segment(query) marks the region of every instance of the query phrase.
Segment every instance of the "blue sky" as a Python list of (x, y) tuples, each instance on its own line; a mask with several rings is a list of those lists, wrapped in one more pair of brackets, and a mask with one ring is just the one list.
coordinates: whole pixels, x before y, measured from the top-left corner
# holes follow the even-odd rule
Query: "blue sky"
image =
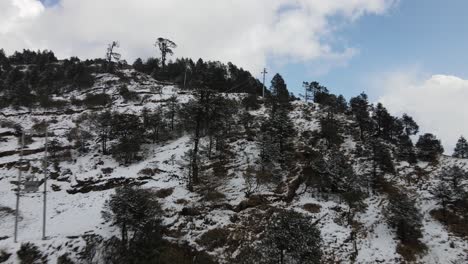
[(402, 1), (383, 15), (371, 15), (363, 16), (355, 22), (341, 28), (335, 35), (348, 44), (358, 49), (359, 53), (349, 61), (346, 66), (333, 69), (328, 73), (320, 76), (310, 74), (310, 67), (303, 64), (291, 64), (281, 67), (274, 67), (269, 72), (280, 71), (287, 81), (291, 90), (297, 92), (306, 76), (311, 76), (308, 80), (317, 80), (337, 93), (342, 93), (348, 98), (364, 91), (368, 92), (374, 98), (379, 97), (379, 92), (369, 83), (369, 78), (380, 73), (413, 67), (417, 67), (426, 72), (431, 73), (455, 75), (464, 78), (468, 77), (468, 17), (466, 13), (468, 9), (468, 0), (452, 0), (448, 1), (432, 0), (413, 0), (409, 1)]
[(197, 59), (229, 61), (250, 71), (261, 79), (261, 69), (266, 66), (269, 72), (267, 82), (277, 73), (283, 74), (290, 90), (296, 94), (302, 93), (302, 81), (318, 81), (335, 93), (345, 95), (348, 99), (364, 91), (369, 95), (371, 102), (381, 101), (395, 116), (407, 112), (419, 122), (422, 132), (432, 132), (440, 137), (449, 152), (460, 135), (468, 136), (468, 22), (468, 0), (361, 0), (357, 1), (343, 0), (198, 0), (194, 1), (182, 0), (0, 0), (0, 44), (8, 54), (21, 49), (51, 49), (60, 58), (75, 56), (82, 58), (103, 57), (107, 44), (114, 40), (120, 41), (120, 53), (130, 62), (139, 57), (160, 56), (153, 44), (157, 37), (167, 37), (177, 42), (176, 56)]

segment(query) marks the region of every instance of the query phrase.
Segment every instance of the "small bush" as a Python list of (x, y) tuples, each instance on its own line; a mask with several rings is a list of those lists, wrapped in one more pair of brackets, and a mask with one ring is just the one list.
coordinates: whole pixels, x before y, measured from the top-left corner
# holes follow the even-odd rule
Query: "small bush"
[(447, 226), (448, 230), (454, 234), (455, 235), (462, 238), (468, 238), (468, 223), (465, 218), (460, 216), (451, 210), (447, 209), (446, 210), (442, 209), (435, 209), (430, 212), (430, 215), (435, 219), (441, 223)]
[(206, 232), (199, 238), (197, 242), (205, 247), (209, 250), (211, 251), (215, 249), (216, 248), (225, 246), (227, 243), (230, 231), (224, 228), (216, 228), (210, 230)]
[(163, 188), (165, 189), (161, 189), (157, 191), (156, 191), (155, 195), (159, 198), (165, 198), (169, 196), (173, 193), (174, 189), (175, 188)]
[(213, 201), (217, 201), (221, 199), (224, 199), (226, 196), (222, 193), (218, 191), (214, 190), (209, 190), (205, 195), (205, 200), (215, 202)]
[(5, 262), (9, 259), (12, 254), (5, 252), (7, 251), (1, 250), (0, 251), (0, 263), (4, 263)]
[(104, 106), (109, 104), (110, 102), (111, 104), (111, 99), (109, 95), (103, 93), (101, 94), (87, 94), (83, 102), (87, 107), (89, 107)]
[(69, 256), (69, 254), (65, 254), (58, 257), (57, 262), (57, 264), (74, 264), (74, 263)]
[(321, 210), (321, 205), (317, 204), (309, 203), (303, 205), (303, 209), (311, 213), (319, 213)]
[(156, 173), (155, 172), (152, 168), (145, 168), (141, 170), (138, 173), (139, 175), (144, 176), (155, 176)]
[(37, 246), (33, 244), (28, 242), (29, 243), (21, 244), (20, 250), (17, 251), (17, 255), (19, 259), (21, 264), (36, 264), (47, 263), (47, 259), (38, 248)]

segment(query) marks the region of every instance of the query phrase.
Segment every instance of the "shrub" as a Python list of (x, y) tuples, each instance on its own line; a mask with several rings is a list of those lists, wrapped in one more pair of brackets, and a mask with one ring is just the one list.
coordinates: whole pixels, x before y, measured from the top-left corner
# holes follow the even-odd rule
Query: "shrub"
[(83, 102), (87, 107), (89, 107), (103, 106), (107, 105), (111, 103), (111, 99), (109, 95), (103, 93), (101, 94), (87, 94)]
[(29, 243), (21, 244), (20, 250), (17, 251), (17, 255), (19, 259), (21, 264), (34, 264), (47, 263), (47, 259), (38, 248), (37, 246), (33, 244), (28, 242)]
[(197, 242), (208, 249), (209, 251), (213, 251), (215, 248), (224, 247), (227, 243), (230, 231), (224, 228), (216, 228), (214, 229), (209, 230), (203, 234)]

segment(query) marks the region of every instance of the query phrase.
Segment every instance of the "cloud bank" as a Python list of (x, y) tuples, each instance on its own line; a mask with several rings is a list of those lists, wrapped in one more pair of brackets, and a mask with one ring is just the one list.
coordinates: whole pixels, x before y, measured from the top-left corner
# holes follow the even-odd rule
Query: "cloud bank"
[(445, 75), (435, 75), (424, 77), (420, 72), (413, 70), (408, 71), (392, 73), (383, 78), (384, 87), (383, 94), (379, 99), (389, 110), (395, 114), (407, 113), (413, 116), (420, 126), (422, 133), (433, 133), (441, 139), (447, 154), (451, 154), (458, 139), (461, 135), (468, 136), (468, 106), (467, 102), (468, 96), (468, 81), (455, 76)]
[(102, 57), (107, 43), (119, 39), (123, 56), (131, 61), (137, 57), (156, 55), (156, 51), (152, 45), (157, 37), (163, 36), (171, 39), (178, 43), (177, 55), (181, 56), (233, 62), (255, 72), (262, 68), (268, 60), (294, 62), (323, 61), (327, 69), (344, 64), (358, 51), (352, 47), (342, 46), (338, 48), (328, 40), (333, 39), (335, 25), (331, 21), (338, 18), (342, 21), (352, 22), (366, 14), (383, 14), (397, 2), (397, 0), (272, 0), (199, 0), (195, 1), (173, 0), (62, 0), (57, 4), (47, 8), (38, 0), (0, 0), (0, 44), (8, 52), (24, 48), (53, 50), (61, 57), (76, 55), (82, 57)]

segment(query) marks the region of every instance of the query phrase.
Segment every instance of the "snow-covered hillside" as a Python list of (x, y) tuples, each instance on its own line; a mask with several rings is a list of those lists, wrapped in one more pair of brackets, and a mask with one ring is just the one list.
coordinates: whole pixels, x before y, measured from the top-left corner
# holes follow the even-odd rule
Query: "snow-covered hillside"
[[(1, 113), (0, 144), (0, 250), (12, 254), (5, 263), (19, 263), (16, 254), (22, 243), (32, 242), (46, 255), (48, 263), (56, 263), (58, 257), (68, 252), (77, 263), (83, 262), (80, 252), (86, 249), (87, 241), (91, 237), (109, 238), (119, 234), (117, 228), (103, 221), (101, 214), (103, 205), (115, 188), (124, 184), (133, 184), (152, 189), (157, 193), (163, 209), (163, 225), (167, 227), (163, 238), (174, 243), (187, 245), (198, 251), (204, 251), (221, 263), (228, 262), (239, 254), (237, 244), (249, 234), (255, 234), (254, 229), (268, 225), (268, 219), (255, 218), (259, 212), (267, 212), (273, 208), (292, 209), (312, 217), (320, 229), (323, 242), (323, 263), (404, 263), (402, 256), (397, 252), (398, 241), (394, 229), (387, 224), (383, 211), (388, 201), (385, 193), (373, 193), (364, 200), (365, 208), (357, 214), (353, 222), (349, 224), (344, 213), (349, 210), (348, 205), (337, 196), (324, 196), (305, 188), (303, 184), (297, 187), (291, 201), (285, 198), (299, 171), (286, 173), (278, 182), (261, 184), (250, 197), (246, 197), (247, 180), (245, 176), (250, 166), (254, 165), (259, 154), (258, 143), (245, 137), (234, 137), (228, 142), (232, 155), (226, 167), (228, 171), (221, 179), (203, 178), (204, 189), (192, 192), (188, 191), (184, 156), (192, 147), (191, 135), (186, 133), (162, 143), (144, 144), (141, 152), (142, 160), (126, 165), (120, 164), (111, 156), (102, 154), (98, 143), (90, 144), (87, 154), (81, 154), (66, 136), (83, 114), (108, 110), (123, 113), (141, 114), (144, 108), (151, 110), (167, 107), (168, 99), (175, 95), (179, 104), (184, 104), (193, 97), (190, 92), (182, 91), (174, 85), (158, 82), (147, 76), (127, 69), (123, 73), (129, 80), (127, 84), (128, 90), (139, 95), (139, 100), (133, 101), (126, 100), (118, 93), (123, 82), (119, 77), (109, 74), (98, 75), (94, 86), (86, 91), (68, 93), (57, 99), (66, 100), (84, 99), (87, 94), (107, 93), (112, 97), (112, 103), (107, 107), (95, 107), (73, 106), (68, 109), (49, 110), (7, 109)], [(421, 240), (427, 247), (426, 252), (416, 260), (420, 263), (468, 263), (468, 241), (449, 232), (445, 226), (431, 216), (430, 211), (439, 207), (429, 190), (436, 184), (435, 176), (443, 166), (456, 163), (467, 167), (468, 161), (444, 156), (436, 167), (420, 161), (417, 165), (424, 172), (424, 178), (408, 179), (408, 175), (416, 174), (414, 167), (404, 162), (395, 162), (397, 172), (393, 175), (388, 174), (384, 177), (397, 188), (401, 187), (417, 200), (416, 205), (423, 215), (423, 236)], [(43, 121), (49, 122), (49, 140), (56, 140), (62, 149), (58, 151), (58, 162), (49, 165), (49, 169), (54, 176), (47, 182), (47, 239), (42, 241), (42, 192), (21, 194), (19, 213), (18, 244), (13, 241), (16, 180), (18, 171), (14, 164), (19, 158), (20, 140), (15, 131), (15, 123), (32, 135), (32, 141), (27, 146), (28, 153), (23, 158), (29, 162), (29, 168), (23, 172), (23, 177), (32, 176), (43, 179), (41, 167), (45, 137), (34, 128)], [(290, 115), (298, 135), (319, 130), (320, 126), (318, 121), (324, 114), (318, 105), (295, 101)], [(345, 139), (340, 148), (353, 160), (356, 143), (351, 135), (345, 133)], [(219, 232), (227, 244), (213, 244), (208, 238), (210, 233)], [(255, 119), (266, 115), (265, 104), (260, 109), (249, 112)], [(208, 160), (203, 163), (206, 174), (213, 173), (213, 164)], [(245, 94), (223, 94), (239, 103)], [(309, 144), (298, 136), (293, 144), (297, 147)], [(353, 165), (357, 172), (363, 165), (356, 159)], [(353, 123), (348, 116), (339, 116), (344, 123)], [(201, 143), (206, 146), (208, 139), (204, 138)]]

